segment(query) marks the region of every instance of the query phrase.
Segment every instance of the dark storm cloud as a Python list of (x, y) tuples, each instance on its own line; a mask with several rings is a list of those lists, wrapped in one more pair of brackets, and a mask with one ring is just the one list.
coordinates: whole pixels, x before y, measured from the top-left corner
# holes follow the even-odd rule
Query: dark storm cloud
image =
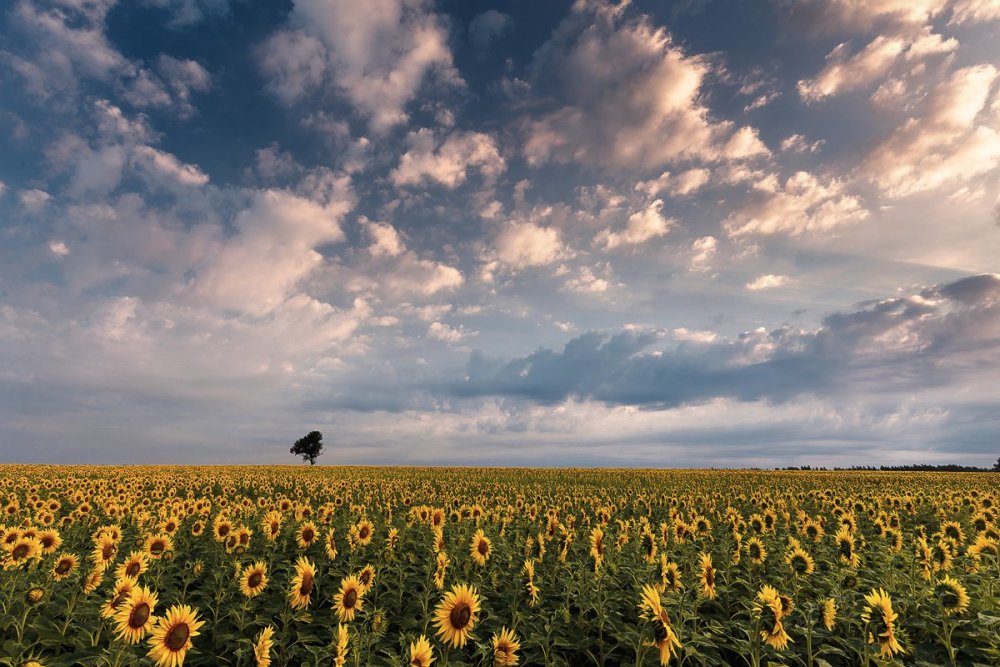
[(570, 398), (598, 400), (607, 404), (667, 408), (719, 398), (755, 401), (783, 402), (803, 394), (826, 395), (842, 387), (860, 387), (870, 383), (881, 390), (916, 389), (946, 383), (955, 371), (972, 362), (981, 367), (999, 364), (1000, 338), (1000, 276), (985, 274), (926, 289), (919, 296), (893, 298), (863, 305), (854, 311), (828, 315), (818, 329), (806, 330), (788, 326), (745, 333), (735, 339), (718, 342), (655, 347), (662, 336), (652, 332), (627, 331), (610, 337), (593, 331), (569, 341), (561, 352), (543, 348), (525, 357), (506, 361), (491, 359), (481, 352), (471, 354), (466, 379), (447, 387), (456, 397), (507, 396), (554, 404)]

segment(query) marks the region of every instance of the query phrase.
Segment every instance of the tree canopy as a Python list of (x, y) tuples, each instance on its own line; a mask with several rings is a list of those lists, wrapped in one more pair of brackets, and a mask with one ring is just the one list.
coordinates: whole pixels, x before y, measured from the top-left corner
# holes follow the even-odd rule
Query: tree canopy
[(290, 449), (290, 453), (301, 456), (303, 460), (308, 461), (311, 465), (315, 464), (317, 457), (323, 452), (323, 445), (322, 441), (323, 437), (322, 433), (318, 431), (313, 431), (296, 441)]

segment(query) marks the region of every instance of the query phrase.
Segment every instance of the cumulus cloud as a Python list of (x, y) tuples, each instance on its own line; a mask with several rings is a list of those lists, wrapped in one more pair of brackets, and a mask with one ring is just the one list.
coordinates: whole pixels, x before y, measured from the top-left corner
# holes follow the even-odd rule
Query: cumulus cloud
[(383, 132), (407, 119), (406, 107), (414, 98), (428, 76), (434, 74), (442, 82), (460, 85), (461, 79), (454, 67), (445, 25), (426, 0), (386, 0), (361, 4), (345, 0), (295, 0), (288, 27), (274, 34), (261, 46), (258, 55), (261, 68), (268, 79), (270, 88), (285, 104), (292, 104), (317, 89), (340, 91), (369, 122), (374, 130)]
[(998, 77), (998, 70), (991, 65), (976, 65), (958, 69), (932, 89), (922, 109), (923, 113), (908, 119), (877, 145), (864, 161), (864, 171), (889, 196), (901, 196), (933, 189), (958, 179), (969, 180), (994, 170), (1000, 162), (1000, 134), (987, 106), (990, 91)]
[(787, 178), (783, 184), (772, 177), (757, 183), (747, 202), (725, 219), (724, 227), (731, 236), (786, 234), (791, 235), (818, 232), (828, 232), (838, 227), (867, 219), (869, 213), (859, 198), (846, 192), (843, 182), (832, 179), (823, 179), (804, 171), (799, 171)]
[(706, 236), (697, 239), (691, 243), (690, 254), (689, 269), (694, 272), (701, 273), (712, 270), (714, 260), (718, 251), (718, 242), (716, 238), (712, 236)]
[(949, 23), (959, 25), (972, 24), (976, 23), (1000, 20), (1000, 0), (957, 0), (952, 6), (952, 14)]
[(713, 121), (702, 99), (703, 85), (712, 68), (707, 59), (687, 54), (663, 28), (653, 26), (648, 17), (626, 18), (626, 4), (611, 6), (596, 2), (578, 2), (551, 38), (537, 53), (534, 65), (535, 77), (544, 86), (553, 86), (562, 103), (555, 109), (526, 121), (523, 153), (529, 164), (540, 165), (549, 162), (573, 162), (619, 168), (644, 169), (683, 159), (717, 160), (751, 158), (769, 153), (752, 127), (735, 128), (731, 123)]
[(408, 134), (407, 141), (408, 150), (401, 156), (398, 166), (389, 174), (390, 181), (398, 187), (432, 182), (437, 183), (452, 190), (465, 181), (470, 169), (477, 169), (489, 182), (502, 174), (506, 166), (492, 137), (481, 132), (453, 132), (439, 142), (431, 130), (425, 128)]
[(550, 264), (568, 256), (568, 251), (563, 244), (559, 231), (552, 227), (543, 227), (527, 221), (515, 221), (506, 225), (495, 239), (496, 258), (510, 269), (517, 270)]
[[(969, 363), (981, 364), (987, 359), (1000, 359), (1000, 275), (986, 274), (924, 289), (910, 296), (894, 297), (867, 304), (855, 310), (828, 315), (818, 328), (807, 329), (788, 326), (746, 332), (733, 339), (702, 339), (695, 347), (685, 340), (672, 347), (657, 346), (664, 338), (663, 331), (629, 330), (611, 336), (593, 331), (573, 339), (560, 351), (541, 349), (527, 356), (505, 361), (472, 352), (464, 379), (441, 389), (457, 397), (494, 396), (515, 397), (547, 405), (573, 399), (665, 409), (723, 398), (781, 403), (803, 395), (834, 395), (845, 387), (877, 386), (882, 391), (908, 391), (935, 385), (945, 386)], [(991, 369), (1000, 366), (998, 361), (987, 362)]]
[(656, 199), (645, 208), (629, 215), (627, 225), (623, 230), (617, 232), (609, 230), (603, 230), (594, 240), (595, 245), (602, 246), (610, 250), (621, 246), (642, 244), (652, 239), (666, 235), (670, 228), (677, 222), (662, 215), (663, 199)]
[(427, 331), (427, 336), (447, 343), (458, 343), (467, 337), (476, 335), (477, 332), (467, 330), (464, 326), (452, 327), (444, 323), (435, 321), (430, 324)]
[(747, 283), (745, 287), (749, 290), (754, 291), (769, 289), (782, 286), (791, 281), (788, 276), (783, 275), (765, 274)]

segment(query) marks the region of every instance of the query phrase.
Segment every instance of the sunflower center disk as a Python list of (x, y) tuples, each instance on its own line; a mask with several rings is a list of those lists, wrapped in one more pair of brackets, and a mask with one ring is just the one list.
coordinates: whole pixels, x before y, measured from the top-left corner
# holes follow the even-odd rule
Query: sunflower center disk
[(168, 649), (172, 651), (178, 651), (185, 646), (190, 635), (190, 630), (187, 624), (181, 623), (172, 628), (166, 635), (164, 642)]
[(262, 575), (258, 572), (253, 572), (248, 579), (248, 586), (251, 588), (255, 588), (259, 586), (262, 579)]
[(150, 609), (148, 604), (142, 603), (134, 608), (130, 616), (129, 625), (133, 628), (142, 628), (148, 620), (150, 613)]
[(461, 604), (455, 606), (451, 611), (449, 616), (451, 624), (457, 629), (460, 630), (466, 627), (469, 623), (471, 616), (471, 608), (465, 604)]
[(346, 608), (353, 608), (356, 604), (358, 597), (358, 592), (354, 589), (350, 589), (344, 594), (343, 599), (343, 603)]

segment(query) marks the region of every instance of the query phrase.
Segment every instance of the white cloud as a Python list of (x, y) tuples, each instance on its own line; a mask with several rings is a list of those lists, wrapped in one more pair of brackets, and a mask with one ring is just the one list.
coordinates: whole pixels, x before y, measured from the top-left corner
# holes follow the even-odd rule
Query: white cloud
[(859, 52), (851, 54), (849, 44), (845, 42), (840, 44), (826, 56), (826, 65), (814, 78), (798, 81), (798, 91), (805, 101), (814, 101), (846, 91), (864, 86), (880, 78), (890, 69), (907, 45), (907, 41), (901, 37), (888, 37), (880, 34)]
[(398, 165), (390, 174), (390, 180), (398, 187), (409, 185), (419, 185), (426, 182), (436, 182), (452, 190), (465, 181), (469, 170), (476, 167), (488, 181), (502, 174), (506, 166), (492, 137), (486, 134), (477, 132), (454, 132), (439, 143), (431, 130), (425, 128), (407, 135), (408, 150), (402, 156)]
[(781, 184), (773, 176), (758, 183), (748, 202), (727, 217), (724, 223), (725, 230), (732, 236), (755, 234), (767, 235), (780, 233), (794, 235), (810, 232), (827, 232), (840, 226), (864, 220), (869, 214), (858, 197), (845, 192), (843, 183), (833, 179), (821, 180), (814, 175), (804, 171), (798, 171)]
[(22, 208), (30, 212), (40, 212), (53, 198), (48, 192), (38, 189), (30, 189), (19, 192), (19, 200)]
[(879, 25), (886, 25), (903, 27), (923, 25), (943, 11), (951, 0), (778, 0), (777, 4), (780, 10), (793, 21), (803, 26), (810, 31), (823, 33), (844, 30), (864, 33)]
[[(602, 277), (595, 273), (594, 268), (587, 266), (582, 266), (578, 270), (576, 275), (565, 282), (564, 289), (574, 292), (586, 294), (600, 294), (606, 292), (610, 286), (610, 282), (606, 277)], [(604, 265), (602, 269), (606, 276), (610, 272), (610, 266)]]
[(347, 0), (296, 0), (290, 19), (290, 29), (277, 32), (261, 47), (260, 62), (272, 90), (285, 102), (290, 104), (317, 88), (329, 86), (344, 94), (361, 114), (369, 118), (373, 129), (382, 132), (406, 120), (405, 107), (416, 95), (428, 74), (435, 73), (439, 80), (457, 85), (461, 80), (453, 65), (445, 24), (431, 9), (428, 0), (383, 0), (361, 4)]
[(283, 191), (267, 190), (253, 194), (251, 206), (235, 216), (234, 225), (239, 233), (215, 249), (190, 288), (199, 298), (219, 308), (237, 310), (253, 315), (262, 316), (273, 311), (291, 297), (297, 285), (323, 263), (323, 256), (315, 250), (316, 246), (343, 240), (344, 234), (339, 225), (340, 219), (353, 203), (349, 201), (342, 201), (323, 206)]
[(680, 173), (675, 176), (668, 171), (664, 172), (657, 178), (638, 182), (634, 187), (635, 191), (644, 193), (650, 197), (655, 197), (661, 193), (666, 192), (675, 197), (683, 197), (698, 191), (710, 183), (712, 172), (706, 168), (691, 168)]
[(959, 25), (1000, 20), (1000, 0), (956, 0), (952, 7), (952, 15), (949, 23)]
[(792, 134), (781, 142), (780, 149), (782, 152), (803, 153), (817, 153), (826, 142), (822, 139), (811, 142), (803, 135), (799, 134)]
[(782, 275), (767, 274), (761, 276), (745, 284), (748, 290), (755, 291), (779, 287), (787, 284), (790, 280), (788, 276)]
[(663, 199), (657, 199), (652, 202), (644, 209), (634, 212), (629, 216), (627, 227), (619, 232), (613, 232), (609, 230), (603, 230), (594, 240), (595, 245), (602, 246), (611, 249), (626, 245), (637, 245), (658, 237), (666, 235), (676, 221), (662, 215)]
[(406, 248), (397, 230), (391, 224), (371, 221), (363, 217), (359, 220), (372, 240), (368, 250), (372, 255), (394, 257), (404, 252)]
[(683, 342), (708, 343), (714, 342), (719, 337), (715, 332), (708, 330), (690, 330), (683, 328), (673, 328), (672, 335), (675, 340)]
[(707, 59), (686, 54), (663, 28), (654, 27), (646, 16), (625, 21), (625, 4), (610, 8), (600, 3), (577, 2), (568, 18), (559, 26), (550, 41), (537, 51), (534, 66), (536, 78), (554, 85), (565, 105), (525, 122), (523, 153), (529, 164), (538, 165), (548, 162), (572, 162), (618, 168), (645, 169), (684, 159), (716, 160), (747, 158), (767, 153), (753, 129), (714, 122), (703, 102), (703, 83), (712, 68)]
[(887, 194), (896, 197), (933, 189), (959, 179), (968, 180), (991, 171), (1000, 163), (1000, 133), (988, 118), (979, 118), (986, 108), (991, 88), (998, 77), (998, 70), (990, 65), (978, 65), (957, 69), (949, 78), (938, 83), (927, 97), (922, 115), (909, 118), (874, 148), (863, 165), (864, 172)]
[(453, 327), (441, 322), (435, 321), (430, 324), (427, 331), (427, 337), (439, 340), (449, 343), (458, 343), (467, 337), (476, 335), (478, 332), (468, 330), (463, 326)]
[(174, 181), (183, 186), (203, 186), (209, 182), (209, 177), (195, 165), (186, 164), (181, 162), (173, 155), (148, 146), (139, 146), (133, 150), (133, 159), (136, 165), (145, 170), (154, 174), (158, 180), (163, 178)]
[(48, 248), (52, 254), (58, 257), (63, 257), (69, 254), (70, 252), (65, 242), (61, 241), (49, 241)]
[(692, 242), (690, 251), (691, 255), (689, 267), (691, 271), (698, 272), (705, 272), (709, 271), (713, 268), (712, 264), (718, 251), (718, 242), (716, 238), (712, 236), (706, 236), (697, 239)]
[(510, 268), (517, 270), (550, 264), (569, 255), (561, 240), (558, 229), (550, 227), (542, 227), (530, 222), (511, 222), (504, 227), (495, 240), (497, 258)]

